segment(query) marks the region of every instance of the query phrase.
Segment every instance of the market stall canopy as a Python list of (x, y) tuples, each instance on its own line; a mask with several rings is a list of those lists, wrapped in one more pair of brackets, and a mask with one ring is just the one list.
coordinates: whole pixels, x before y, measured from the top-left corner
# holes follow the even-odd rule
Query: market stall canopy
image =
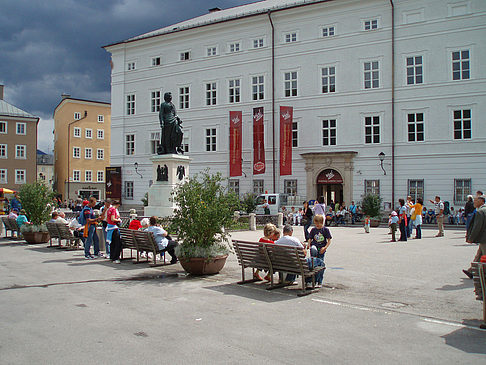
[(4, 194), (4, 193), (8, 194), (12, 194), (16, 192), (15, 191), (7, 188), (0, 188), (0, 194)]

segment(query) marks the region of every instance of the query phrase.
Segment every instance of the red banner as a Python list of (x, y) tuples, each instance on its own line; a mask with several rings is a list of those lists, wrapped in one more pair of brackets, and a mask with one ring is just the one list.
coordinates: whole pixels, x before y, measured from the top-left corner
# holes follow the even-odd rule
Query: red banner
[(264, 133), (264, 107), (253, 108), (253, 175), (261, 174), (265, 174), (265, 156)]
[(287, 107), (281, 106), (280, 109), (280, 175), (292, 175), (292, 133), (293, 111), (293, 107)]
[(230, 111), (230, 177), (238, 176), (242, 175), (242, 111)]

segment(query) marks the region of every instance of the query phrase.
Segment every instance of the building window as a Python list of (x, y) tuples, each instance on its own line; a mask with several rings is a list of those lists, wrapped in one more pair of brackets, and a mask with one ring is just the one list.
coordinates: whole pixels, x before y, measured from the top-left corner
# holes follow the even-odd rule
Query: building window
[(264, 98), (264, 77), (265, 76), (262, 75), (258, 76), (253, 76), (252, 79), (252, 99), (255, 100), (263, 100)]
[(24, 169), (15, 169), (15, 184), (22, 184), (26, 183), (26, 170)]
[(8, 157), (7, 152), (7, 144), (0, 144), (0, 158), (6, 158)]
[(97, 182), (104, 182), (104, 171), (97, 171)]
[(97, 129), (97, 139), (104, 139), (104, 130), (102, 129)]
[(81, 118), (81, 114), (79, 112), (75, 112), (74, 115), (74, 120), (80, 120)]
[(152, 66), (160, 66), (161, 64), (161, 57), (153, 57), (152, 60)]
[(380, 117), (378, 116), (372, 116), (368, 117), (365, 117), (365, 143), (367, 144), (376, 143), (380, 143)]
[(212, 82), (214, 83), (207, 83), (206, 86), (206, 105), (216, 105), (216, 82)]
[(126, 141), (125, 150), (125, 154), (128, 155), (134, 155), (135, 153), (135, 134), (129, 134), (125, 136), (125, 143)]
[(257, 38), (259, 39), (254, 39), (253, 42), (253, 48), (260, 48), (264, 47), (264, 39), (262, 38)]
[(240, 50), (240, 43), (238, 42), (233, 43), (229, 44), (229, 52), (232, 53), (239, 52)]
[(92, 139), (92, 129), (88, 128), (86, 128), (85, 131), (85, 138)]
[(134, 115), (135, 113), (135, 94), (129, 94), (128, 96), (127, 94), (126, 101), (127, 115)]
[(79, 182), (80, 180), (80, 171), (78, 170), (73, 170), (73, 181), (75, 182)]
[(292, 122), (292, 147), (298, 147), (298, 123), (296, 122)]
[(424, 141), (424, 118), (423, 113), (408, 113), (408, 141), (411, 142), (420, 141)]
[(124, 188), (125, 186), (125, 198), (130, 200), (133, 199), (134, 185), (133, 181), (125, 181)]
[(130, 71), (135, 70), (136, 68), (136, 63), (134, 62), (128, 62), (127, 65), (127, 70)]
[(182, 146), (184, 153), (188, 153), (189, 151), (189, 136), (187, 132), (185, 132), (183, 137)]
[(240, 102), (240, 93), (241, 91), (240, 86), (241, 82), (240, 79), (236, 79), (232, 80), (229, 80), (229, 103), (236, 103)]
[(210, 129), (206, 129), (206, 151), (216, 151), (217, 144), (216, 143), (216, 136), (217, 138), (216, 132), (216, 128), (208, 128)]
[(364, 29), (367, 30), (373, 30), (378, 29), (378, 19), (369, 19), (364, 21)]
[(422, 56), (415, 56), (411, 57), (407, 57), (406, 61), (407, 75), (407, 85), (419, 84), (423, 84), (423, 61)]
[(16, 150), (15, 157), (17, 159), (26, 159), (26, 146), (24, 145), (15, 145), (15, 152)]
[(18, 122), (16, 124), (16, 134), (19, 135), (26, 135), (26, 123)]
[(103, 123), (104, 121), (104, 115), (98, 115), (98, 121), (99, 123)]
[(456, 51), (452, 52), (452, 70), (453, 80), (461, 80), (470, 79), (470, 57), (469, 50), (463, 50), (461, 51)]
[(297, 72), (295, 71), (291, 71), (293, 72), (288, 72), (284, 73), (284, 93), (285, 97), (296, 96), (297, 96)]
[(158, 147), (160, 143), (160, 132), (151, 132), (150, 138), (151, 154), (157, 154), (158, 152)]
[(104, 150), (103, 148), (99, 148), (98, 150), (97, 148), (97, 160), (103, 160), (104, 158)]
[(183, 61), (190, 60), (190, 51), (184, 51), (186, 52), (181, 52), (180, 55), (180, 61)]
[(7, 134), (7, 129), (8, 123), (5, 121), (0, 121), (0, 134)]
[(92, 171), (90, 170), (86, 170), (85, 173), (85, 181), (87, 182), (91, 182), (92, 180)]
[(207, 56), (209, 57), (218, 55), (217, 54), (217, 47), (213, 46), (212, 47), (208, 47), (207, 50)]
[(189, 87), (180, 87), (179, 90), (179, 108), (181, 109), (185, 109), (189, 108), (189, 98), (190, 94), (189, 93), (190, 91)]
[(77, 127), (74, 127), (73, 133), (74, 137), (80, 138), (81, 136), (81, 128)]
[(471, 109), (465, 109), (463, 110), (454, 110), (453, 113), (454, 135), (454, 139), (471, 139), (472, 134), (471, 131)]
[(85, 148), (85, 159), (92, 159), (92, 148)]
[(331, 27), (326, 27), (322, 28), (322, 37), (327, 37), (334, 36), (335, 34), (335, 27), (333, 26), (329, 26)]
[(408, 180), (408, 195), (412, 197), (416, 203), (417, 198), (425, 199), (424, 198), (424, 180)]
[(297, 180), (295, 179), (291, 179), (293, 180), (284, 180), (284, 193), (289, 195), (292, 196), (296, 196), (297, 194)]
[(240, 192), (239, 185), (239, 180), (235, 179), (230, 179), (228, 189), (233, 192), (234, 192), (238, 197)]
[(364, 88), (366, 89), (375, 88), (379, 88), (379, 61), (372, 61), (370, 62), (364, 62)]
[(73, 158), (80, 158), (80, 147), (73, 147)]
[(6, 184), (7, 182), (8, 184), (7, 173), (7, 169), (0, 169), (0, 183)]
[(297, 32), (288, 32), (290, 33), (285, 33), (284, 38), (285, 43), (289, 43), (296, 42), (297, 40)]
[(263, 194), (264, 192), (264, 180), (262, 179), (258, 179), (260, 180), (253, 180), (253, 193), (256, 194)]
[(322, 121), (323, 139), (323, 146), (336, 145), (336, 119), (327, 119)]
[(329, 67), (324, 67), (321, 72), (322, 74), (322, 93), (326, 93), (335, 92), (335, 69), (334, 65)]
[(454, 201), (456, 204), (459, 203), (463, 203), (467, 201), (467, 195), (471, 195), (472, 187), (472, 183), (471, 179), (454, 179)]
[(365, 180), (365, 185), (364, 183), (365, 189), (365, 195), (367, 194), (371, 194), (380, 195), (380, 180)]
[(158, 112), (160, 111), (161, 97), (161, 92), (159, 91), (152, 91), (151, 94), (151, 112)]

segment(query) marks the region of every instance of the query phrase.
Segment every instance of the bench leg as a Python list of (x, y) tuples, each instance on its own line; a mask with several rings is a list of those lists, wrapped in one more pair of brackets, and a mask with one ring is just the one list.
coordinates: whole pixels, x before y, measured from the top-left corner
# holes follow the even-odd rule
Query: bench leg
[[(250, 283), (258, 281), (259, 280), (255, 279), (252, 274), (252, 277), (252, 279), (246, 280), (245, 279), (245, 269), (242, 265), (242, 280), (236, 283), (240, 285), (248, 283)], [(254, 270), (252, 267), (252, 273), (254, 275)]]

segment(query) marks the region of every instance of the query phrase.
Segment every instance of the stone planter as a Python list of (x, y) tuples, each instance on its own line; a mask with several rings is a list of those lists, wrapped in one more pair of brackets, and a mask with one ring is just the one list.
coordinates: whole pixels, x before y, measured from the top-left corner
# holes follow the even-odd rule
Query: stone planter
[(379, 227), (380, 223), (381, 223), (381, 219), (375, 218), (371, 218), (370, 222), (370, 226), (373, 227)]
[(36, 244), (45, 243), (49, 241), (50, 237), (48, 232), (23, 232), (22, 235), (25, 241), (30, 244)]
[(193, 275), (206, 275), (217, 274), (224, 266), (228, 255), (223, 255), (215, 257), (207, 258), (189, 258), (179, 257), (180, 264), (184, 269), (187, 272)]

